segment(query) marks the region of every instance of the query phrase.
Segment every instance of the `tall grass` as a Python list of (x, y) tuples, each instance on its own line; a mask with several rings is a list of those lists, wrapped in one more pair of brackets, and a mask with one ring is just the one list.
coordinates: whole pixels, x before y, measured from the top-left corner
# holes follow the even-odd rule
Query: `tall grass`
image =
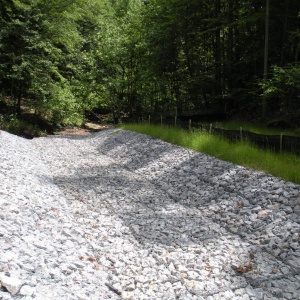
[(220, 159), (269, 173), (275, 176), (280, 177), (286, 180), (300, 184), (300, 158), (295, 155), (283, 153), (284, 154), (274, 153), (268, 150), (263, 150), (256, 147), (245, 141), (243, 142), (231, 142), (221, 137), (212, 135), (205, 132), (189, 132), (182, 129), (171, 127), (146, 124), (127, 124), (122, 126), (122, 128), (128, 130), (146, 134), (159, 139), (200, 152), (203, 152), (216, 157)]

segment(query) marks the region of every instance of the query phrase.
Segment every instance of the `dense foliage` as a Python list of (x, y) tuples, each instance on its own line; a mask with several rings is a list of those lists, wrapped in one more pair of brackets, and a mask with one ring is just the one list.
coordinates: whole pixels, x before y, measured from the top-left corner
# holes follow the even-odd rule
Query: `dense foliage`
[[(263, 80), (266, 10), (266, 2), (259, 0), (215, 0), (211, 1), (197, 0), (86, 0), (2, 0), (0, 10), (0, 113), (8, 115), (21, 113), (25, 106), (32, 107), (36, 115), (54, 124), (81, 124), (89, 111), (100, 109), (112, 112), (115, 117), (124, 116), (136, 118), (150, 114), (157, 115), (216, 113), (245, 117), (257, 120), (281, 117), (297, 122), (300, 115), (300, 70), (299, 66), (300, 34), (300, 1), (271, 1), (269, 26), (270, 30), (268, 58), (268, 78)], [(267, 114), (262, 114), (263, 98), (266, 102)]]

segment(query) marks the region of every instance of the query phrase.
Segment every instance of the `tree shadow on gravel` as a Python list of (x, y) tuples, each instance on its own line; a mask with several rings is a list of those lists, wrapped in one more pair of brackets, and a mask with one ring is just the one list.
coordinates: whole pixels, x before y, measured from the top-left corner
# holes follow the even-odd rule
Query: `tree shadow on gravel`
[[(160, 142), (141, 136), (132, 135), (125, 140), (113, 132), (110, 140), (99, 141), (98, 152), (115, 159), (118, 164), (118, 169), (108, 166), (81, 167), (75, 170), (76, 176), (58, 177), (54, 178), (57, 185), (64, 191), (67, 198), (72, 201), (83, 201), (90, 205), (101, 214), (101, 209), (106, 208), (121, 219), (131, 231), (142, 247), (151, 248), (158, 260), (167, 265), (176, 261), (183, 265), (189, 271), (196, 271), (204, 278), (208, 275), (216, 280), (221, 276), (223, 280), (216, 289), (225, 288), (236, 288), (250, 284), (254, 288), (261, 288), (268, 292), (272, 291), (274, 297), (279, 298), (276, 293), (292, 284), (300, 289), (300, 282), (291, 282), (296, 274), (300, 274), (298, 262), (299, 239), (295, 240), (295, 233), (299, 232), (299, 223), (289, 220), (289, 214), (281, 210), (282, 202), (293, 202), (282, 192), (277, 199), (267, 198), (277, 184), (279, 189), (282, 183), (279, 179), (218, 160), (214, 158)], [(172, 160), (173, 151), (179, 151), (181, 155), (177, 161)], [(139, 149), (142, 141), (145, 148)], [(292, 209), (297, 201), (291, 204)], [(182, 272), (176, 269), (176, 274)]]
[[(260, 232), (255, 231), (249, 242), (243, 238), (243, 232), (238, 225), (229, 226), (225, 221), (216, 217), (218, 210), (223, 210), (224, 215), (231, 213), (231, 220), (237, 221), (241, 220), (236, 206), (226, 212), (225, 205), (235, 205), (231, 202), (224, 203), (218, 193), (210, 192), (209, 197), (199, 203), (183, 199), (179, 201), (163, 190), (137, 175), (125, 170), (117, 174), (112, 174), (101, 167), (90, 170), (79, 170), (77, 174), (101, 174), (96, 176), (60, 178), (55, 178), (55, 182), (64, 191), (66, 196), (71, 195), (71, 201), (77, 200), (89, 203), (100, 215), (103, 208), (108, 209), (111, 213), (121, 219), (125, 226), (129, 228), (136, 239), (142, 247), (153, 249), (153, 255), (162, 263), (168, 264), (177, 262), (184, 266), (192, 265), (197, 266), (197, 273), (204, 278), (209, 275), (210, 279), (224, 277), (223, 283), (220, 287), (235, 288), (249, 284), (254, 288), (258, 288), (280, 279), (284, 275), (281, 270), (292, 274), (298, 270), (288, 267), (269, 253), (273, 250), (267, 245), (262, 245), (258, 242), (260, 237), (265, 234), (263, 227)], [(187, 267), (188, 271), (193, 271), (195, 267)], [(180, 270), (174, 271), (179, 277)], [(214, 286), (214, 289), (219, 289), (219, 286)], [(241, 231), (234, 232), (235, 228)], [(274, 285), (272, 290), (276, 291)], [(232, 214), (236, 214), (237, 218)]]

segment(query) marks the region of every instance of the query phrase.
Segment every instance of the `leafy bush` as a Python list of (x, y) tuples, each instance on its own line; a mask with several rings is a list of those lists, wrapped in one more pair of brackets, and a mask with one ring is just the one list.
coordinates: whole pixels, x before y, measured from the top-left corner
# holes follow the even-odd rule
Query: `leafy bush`
[(40, 105), (39, 109), (41, 114), (45, 116), (49, 121), (55, 125), (82, 125), (83, 121), (83, 116), (84, 114), (80, 104), (77, 100), (72, 92), (71, 87), (67, 84), (63, 85), (59, 83), (57, 84), (53, 84), (49, 95)]
[(276, 66), (271, 67), (270, 78), (265, 82), (261, 82), (260, 84), (263, 89), (263, 95), (267, 98), (270, 105), (268, 107), (271, 112), (277, 110), (277, 114), (282, 117), (287, 116), (298, 116), (300, 112), (299, 106), (300, 84), (300, 65), (290, 65), (284, 68)]

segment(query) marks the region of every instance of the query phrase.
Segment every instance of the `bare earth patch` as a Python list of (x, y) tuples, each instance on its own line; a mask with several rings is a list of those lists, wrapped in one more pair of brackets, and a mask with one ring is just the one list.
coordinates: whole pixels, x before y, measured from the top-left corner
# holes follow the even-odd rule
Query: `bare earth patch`
[(57, 132), (57, 135), (88, 135), (94, 132), (96, 132), (111, 128), (113, 128), (113, 126), (111, 125), (107, 125), (92, 123), (87, 123), (83, 126), (85, 127), (76, 127), (65, 128), (62, 130)]

